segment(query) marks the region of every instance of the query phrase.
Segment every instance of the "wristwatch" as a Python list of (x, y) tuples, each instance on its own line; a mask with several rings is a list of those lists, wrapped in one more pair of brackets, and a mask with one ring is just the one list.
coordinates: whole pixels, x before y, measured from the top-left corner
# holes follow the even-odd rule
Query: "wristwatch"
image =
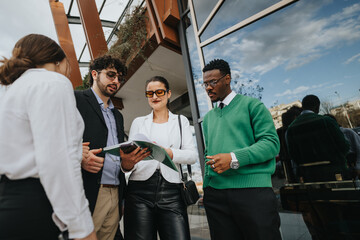
[(230, 163), (230, 168), (233, 169), (238, 169), (239, 167), (239, 163), (237, 159), (232, 159)]

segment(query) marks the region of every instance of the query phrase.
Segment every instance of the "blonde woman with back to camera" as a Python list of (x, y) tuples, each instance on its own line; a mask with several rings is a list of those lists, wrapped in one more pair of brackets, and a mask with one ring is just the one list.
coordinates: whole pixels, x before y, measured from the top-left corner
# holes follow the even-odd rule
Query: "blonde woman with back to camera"
[(84, 193), (80, 168), (81, 156), (89, 151), (86, 147), (83, 154), (82, 139), (84, 125), (81, 117), (76, 108), (72, 85), (68, 78), (70, 72), (70, 68), (64, 52), (56, 42), (45, 36), (36, 34), (30, 34), (19, 40), (14, 47), (11, 58), (0, 60), (0, 84), (8, 87), (0, 103), (0, 238), (9, 240), (18, 239), (58, 239), (60, 231), (67, 232), (70, 239), (96, 239), (92, 219)]

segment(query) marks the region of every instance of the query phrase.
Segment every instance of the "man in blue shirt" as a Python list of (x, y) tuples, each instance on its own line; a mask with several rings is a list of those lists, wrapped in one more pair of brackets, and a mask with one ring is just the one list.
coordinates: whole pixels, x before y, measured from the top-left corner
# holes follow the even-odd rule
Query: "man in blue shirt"
[[(88, 157), (83, 159), (81, 163), (85, 194), (88, 199), (98, 239), (113, 239), (118, 228), (122, 210), (122, 201), (126, 184), (124, 175), (120, 169), (120, 157), (115, 155), (101, 153), (102, 148), (120, 143), (124, 141), (124, 137), (123, 116), (114, 106), (110, 98), (118, 92), (126, 74), (126, 67), (122, 64), (120, 60), (109, 56), (104, 56), (94, 60), (91, 64), (89, 73), (90, 77), (89, 81), (91, 88), (83, 91), (75, 91), (75, 95), (77, 103), (77, 107), (85, 123), (85, 128), (83, 136), (83, 142), (89, 142), (90, 153)], [(122, 156), (137, 159), (143, 159), (146, 155), (145, 151), (136, 151)]]

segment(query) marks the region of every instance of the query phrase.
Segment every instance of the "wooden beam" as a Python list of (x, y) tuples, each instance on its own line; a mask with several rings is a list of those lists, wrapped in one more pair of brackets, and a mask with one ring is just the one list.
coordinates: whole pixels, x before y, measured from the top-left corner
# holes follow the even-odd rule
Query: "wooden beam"
[(87, 43), (89, 47), (89, 49), (91, 60), (93, 60), (105, 54), (108, 50), (100, 19), (97, 9), (95, 0), (77, 0), (78, 7), (81, 21), (83, 26), (86, 38)]
[(73, 43), (64, 7), (62, 3), (54, 0), (49, 0), (49, 3), (51, 10), (55, 26), (59, 43), (61, 47), (64, 51), (70, 64), (71, 70), (70, 76), (70, 80), (74, 88), (78, 86), (82, 85), (82, 79)]

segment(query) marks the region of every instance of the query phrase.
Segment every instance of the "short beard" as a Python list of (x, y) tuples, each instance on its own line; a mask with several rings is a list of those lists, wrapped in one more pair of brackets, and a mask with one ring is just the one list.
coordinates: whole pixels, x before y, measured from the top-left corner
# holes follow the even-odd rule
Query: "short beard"
[(117, 91), (112, 94), (108, 93), (106, 90), (107, 85), (106, 87), (100, 80), (100, 76), (98, 75), (96, 79), (98, 87), (102, 94), (107, 97), (112, 97), (121, 89), (119, 88), (118, 87)]

